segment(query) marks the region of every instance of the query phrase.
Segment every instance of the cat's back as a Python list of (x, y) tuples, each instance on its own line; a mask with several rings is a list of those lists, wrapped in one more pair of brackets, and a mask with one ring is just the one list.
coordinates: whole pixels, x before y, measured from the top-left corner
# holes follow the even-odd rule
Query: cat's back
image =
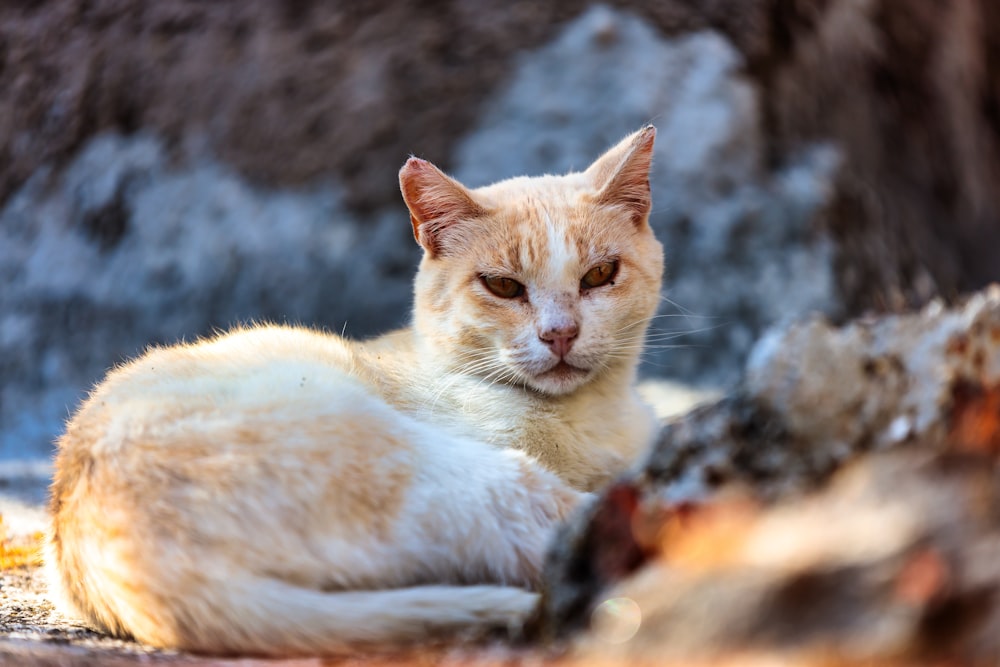
[[(267, 325), (237, 329), (212, 339), (168, 347), (150, 349), (137, 358), (113, 369), (93, 391), (70, 421), (58, 444), (52, 497), (57, 514), (66, 493), (77, 488), (76, 481), (100, 465), (112, 465), (117, 475), (139, 490), (158, 472), (177, 478), (186, 461), (204, 461), (227, 452), (276, 447), (280, 442), (261, 438), (261, 431), (269, 424), (308, 423), (329, 412), (349, 412), (350, 397), (364, 391), (352, 374), (354, 352), (347, 340), (300, 328)], [(101, 495), (101, 487), (88, 490)]]
[[(293, 327), (265, 326), (237, 330), (210, 340), (168, 348), (155, 348), (112, 371), (80, 408), (59, 440), (51, 496), (53, 526), (47, 559), (57, 598), (115, 632), (126, 631), (119, 623), (135, 609), (170, 607), (156, 596), (186, 595), (200, 589), (199, 578), (225, 576), (225, 572), (273, 570), (291, 578), (313, 567), (299, 556), (282, 556), (266, 545), (291, 541), (291, 535), (310, 535), (321, 541), (333, 525), (341, 528), (370, 520), (372, 503), (391, 505), (389, 497), (370, 497), (329, 481), (354, 475), (360, 488), (373, 496), (382, 460), (398, 461), (399, 474), (406, 474), (410, 450), (395, 439), (391, 416), (352, 372), (355, 353), (349, 340)], [(211, 559), (203, 566), (188, 562), (200, 554)], [(407, 483), (398, 479), (394, 493), (403, 494)], [(264, 536), (260, 546), (245, 538), (253, 534)], [(143, 623), (154, 629), (160, 621), (152, 616)], [(221, 546), (244, 543), (238, 551)]]
[(151, 348), (139, 357), (112, 370), (84, 404), (75, 422), (95, 412), (104, 411), (117, 415), (132, 405), (145, 411), (163, 401), (170, 401), (173, 405), (196, 403), (208, 408), (214, 406), (220, 409), (238, 400), (265, 402), (286, 395), (288, 391), (324, 381), (335, 381), (350, 373), (353, 365), (353, 354), (348, 341), (300, 328), (268, 325), (234, 330), (213, 339), (163, 348)]
[[(72, 481), (89, 461), (119, 456), (115, 463), (121, 467), (140, 460), (145, 467), (163, 457), (163, 465), (176, 467), (177, 457), (200, 459), (221, 448), (261, 443), (254, 425), (278, 418), (278, 422), (315, 419), (315, 411), (346, 407), (326, 405), (336, 398), (342, 403), (363, 388), (353, 374), (354, 352), (347, 340), (304, 329), (284, 326), (261, 326), (234, 330), (213, 339), (163, 348), (152, 348), (139, 357), (114, 369), (93, 391), (74, 416), (60, 440), (55, 466), (54, 498), (64, 486), (72, 487)], [(207, 437), (191, 438), (193, 432)]]

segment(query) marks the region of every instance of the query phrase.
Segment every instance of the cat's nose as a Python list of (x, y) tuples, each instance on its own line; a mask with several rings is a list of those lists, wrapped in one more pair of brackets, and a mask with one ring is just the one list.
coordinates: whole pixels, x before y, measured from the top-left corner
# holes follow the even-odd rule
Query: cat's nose
[(539, 338), (548, 345), (553, 352), (560, 358), (565, 357), (569, 352), (579, 333), (579, 326), (575, 323), (556, 328), (547, 329), (540, 334)]

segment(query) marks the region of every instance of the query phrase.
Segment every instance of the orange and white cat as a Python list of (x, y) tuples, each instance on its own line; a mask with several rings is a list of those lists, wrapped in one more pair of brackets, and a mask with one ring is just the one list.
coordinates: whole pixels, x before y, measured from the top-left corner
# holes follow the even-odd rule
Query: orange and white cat
[(45, 559), (53, 591), (66, 607), (99, 628), (154, 645), (202, 652), (282, 655), (331, 653), (368, 646), (417, 640), (442, 631), (516, 625), (532, 610), (546, 544), (558, 524), (587, 494), (629, 466), (652, 437), (655, 419), (633, 389), (642, 337), (659, 301), (663, 253), (648, 224), (650, 166), (656, 129), (648, 126), (617, 144), (583, 173), (513, 179), (469, 190), (426, 162), (412, 157), (400, 171), (401, 189), (424, 255), (416, 280), (413, 325), (367, 343), (300, 328), (270, 325), (239, 329), (206, 341), (155, 349), (110, 372), (72, 418), (59, 442), (51, 500), (53, 518)]

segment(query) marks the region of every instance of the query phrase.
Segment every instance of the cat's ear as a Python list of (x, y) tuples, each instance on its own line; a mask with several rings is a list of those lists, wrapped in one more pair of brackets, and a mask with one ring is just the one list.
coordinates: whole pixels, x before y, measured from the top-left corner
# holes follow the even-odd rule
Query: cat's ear
[(654, 126), (648, 125), (627, 137), (610, 149), (590, 166), (585, 173), (598, 191), (597, 204), (619, 206), (630, 212), (634, 221), (638, 224), (645, 221), (651, 208), (649, 173), (651, 168), (656, 130)]
[(419, 158), (411, 157), (400, 170), (399, 176), (401, 192), (409, 211), (415, 239), (433, 257), (445, 251), (444, 242), (449, 228), (466, 221), (483, 216), (487, 211), (474, 201), (466, 188), (457, 181), (449, 177), (432, 164)]

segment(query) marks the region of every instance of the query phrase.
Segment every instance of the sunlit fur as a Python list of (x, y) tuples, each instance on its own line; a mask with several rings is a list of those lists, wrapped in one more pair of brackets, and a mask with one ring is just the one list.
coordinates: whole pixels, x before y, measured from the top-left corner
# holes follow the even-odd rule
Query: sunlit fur
[[(457, 629), (516, 625), (531, 611), (547, 541), (560, 521), (592, 490), (631, 465), (651, 437), (654, 419), (632, 390), (640, 342), (658, 301), (662, 257), (648, 226), (648, 173), (654, 130), (648, 127), (622, 141), (583, 174), (514, 179), (470, 192), (422, 160), (410, 160), (400, 174), (416, 237), (427, 250), (416, 281), (413, 326), (362, 344), (302, 328), (266, 326), (239, 329), (203, 342), (155, 349), (109, 373), (72, 418), (59, 442), (51, 500), (53, 519), (45, 557), (51, 586), (61, 604), (99, 628), (158, 646), (214, 653), (278, 655), (325, 654), (410, 641)], [(523, 296), (503, 300), (484, 287), (483, 275), (504, 275), (526, 286)], [(563, 359), (539, 335), (547, 327), (571, 326), (578, 334)], [(589, 269), (611, 259), (619, 265), (613, 282), (587, 290), (579, 282)]]

